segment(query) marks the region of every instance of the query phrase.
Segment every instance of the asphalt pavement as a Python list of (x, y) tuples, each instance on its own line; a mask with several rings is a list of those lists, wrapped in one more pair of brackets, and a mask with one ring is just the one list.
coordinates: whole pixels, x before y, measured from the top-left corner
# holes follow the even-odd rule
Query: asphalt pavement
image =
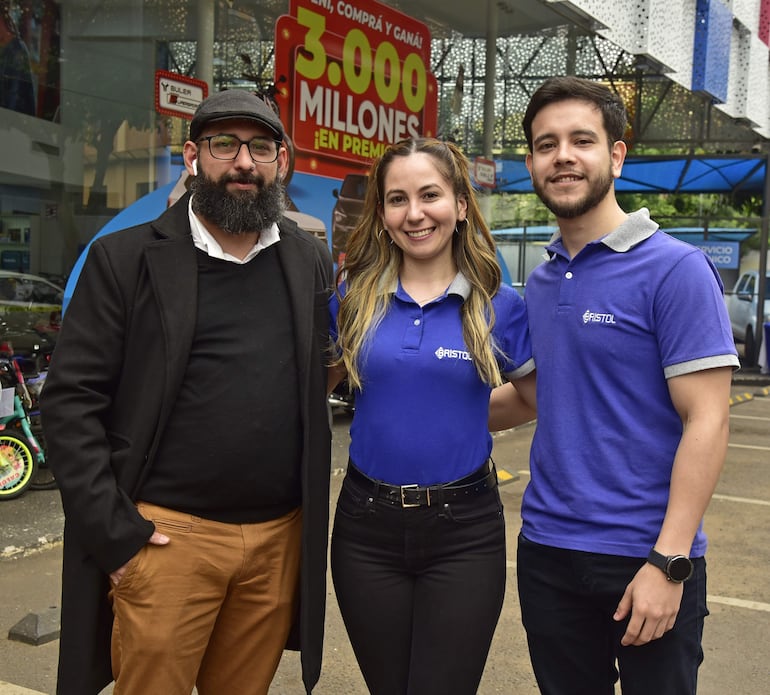
[[(700, 671), (699, 695), (766, 695), (770, 681), (767, 636), (770, 632), (770, 585), (767, 581), (770, 553), (766, 532), (770, 527), (770, 377), (742, 369), (735, 375), (731, 403), (731, 439), (724, 471), (704, 523), (709, 537), (709, 610), (704, 639), (705, 662)], [(29, 491), (18, 499), (0, 502), (0, 583), (3, 599), (0, 604), (0, 695), (28, 695), (53, 694), (55, 690), (63, 514), (57, 491)], [(478, 694), (534, 695), (538, 692), (529, 665), (516, 592), (515, 542), (519, 526), (519, 505), (528, 477), (528, 449), (534, 427), (529, 425), (496, 435), (493, 453), (502, 477), (501, 494), (505, 506), (509, 556), (506, 600)], [(327, 619), (322, 676), (314, 693), (321, 695), (366, 695), (366, 690), (344, 630), (329, 579), (327, 599)], [(330, 508), (333, 512), (347, 457), (349, 415), (337, 412), (334, 419), (333, 455)], [(270, 691), (271, 695), (303, 695), (297, 653), (286, 652)]]

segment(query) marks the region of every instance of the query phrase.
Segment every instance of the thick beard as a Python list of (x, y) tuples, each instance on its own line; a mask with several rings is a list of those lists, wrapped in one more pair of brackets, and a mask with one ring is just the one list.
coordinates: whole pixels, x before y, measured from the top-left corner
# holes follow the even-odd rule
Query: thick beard
[(535, 192), (548, 209), (558, 218), (565, 219), (572, 219), (582, 216), (598, 205), (606, 196), (612, 187), (614, 180), (611, 167), (605, 176), (601, 176), (590, 184), (589, 192), (582, 198), (576, 201), (561, 203), (548, 196), (540, 183), (533, 179), (533, 188)]
[[(192, 210), (208, 222), (218, 227), (228, 234), (237, 235), (254, 232), (260, 232), (279, 222), (286, 208), (284, 187), (278, 178), (271, 183), (266, 183), (263, 177), (258, 175), (224, 176), (217, 182), (201, 172), (191, 182), (190, 189), (193, 195)], [(252, 183), (258, 187), (255, 191), (243, 191), (231, 192), (226, 189), (229, 182)]]

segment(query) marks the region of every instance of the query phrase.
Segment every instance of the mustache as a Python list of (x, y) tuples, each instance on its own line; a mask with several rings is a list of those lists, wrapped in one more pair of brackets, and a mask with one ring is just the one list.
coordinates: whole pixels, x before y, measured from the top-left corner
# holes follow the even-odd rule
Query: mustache
[(577, 171), (571, 169), (565, 170), (561, 170), (549, 177), (548, 181), (552, 181), (560, 177), (565, 176), (573, 176), (582, 178), (583, 174)]
[(245, 173), (238, 175), (226, 175), (221, 178), (220, 183), (225, 186), (227, 183), (248, 184), (252, 184), (260, 187), (264, 187), (266, 182), (262, 175)]

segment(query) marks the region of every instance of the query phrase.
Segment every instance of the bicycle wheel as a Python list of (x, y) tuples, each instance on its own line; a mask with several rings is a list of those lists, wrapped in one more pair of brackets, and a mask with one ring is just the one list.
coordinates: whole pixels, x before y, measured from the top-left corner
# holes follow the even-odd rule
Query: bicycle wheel
[(0, 431), (0, 500), (6, 500), (15, 498), (23, 494), (30, 485), (35, 474), (37, 466), (31, 447), (25, 437), (12, 432)]
[(30, 483), (30, 488), (33, 490), (49, 490), (56, 489), (58, 485), (53, 473), (49, 466), (41, 463), (37, 467)]
[(30, 484), (31, 489), (36, 490), (50, 490), (58, 487), (55, 477), (45, 458), (45, 441), (42, 429), (36, 421), (31, 416), (32, 432), (41, 450), (42, 456), (36, 456), (37, 468)]

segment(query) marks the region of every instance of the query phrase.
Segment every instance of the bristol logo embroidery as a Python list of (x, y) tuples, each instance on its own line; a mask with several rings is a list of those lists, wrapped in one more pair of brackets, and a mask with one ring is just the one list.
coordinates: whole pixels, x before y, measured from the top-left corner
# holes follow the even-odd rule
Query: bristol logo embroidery
[(582, 316), (584, 324), (593, 323), (616, 324), (615, 315), (611, 313), (599, 313), (586, 310)]
[(472, 361), (471, 355), (467, 351), (440, 347), (434, 353), (439, 360), (446, 358), (451, 359), (460, 359), (470, 361)]

